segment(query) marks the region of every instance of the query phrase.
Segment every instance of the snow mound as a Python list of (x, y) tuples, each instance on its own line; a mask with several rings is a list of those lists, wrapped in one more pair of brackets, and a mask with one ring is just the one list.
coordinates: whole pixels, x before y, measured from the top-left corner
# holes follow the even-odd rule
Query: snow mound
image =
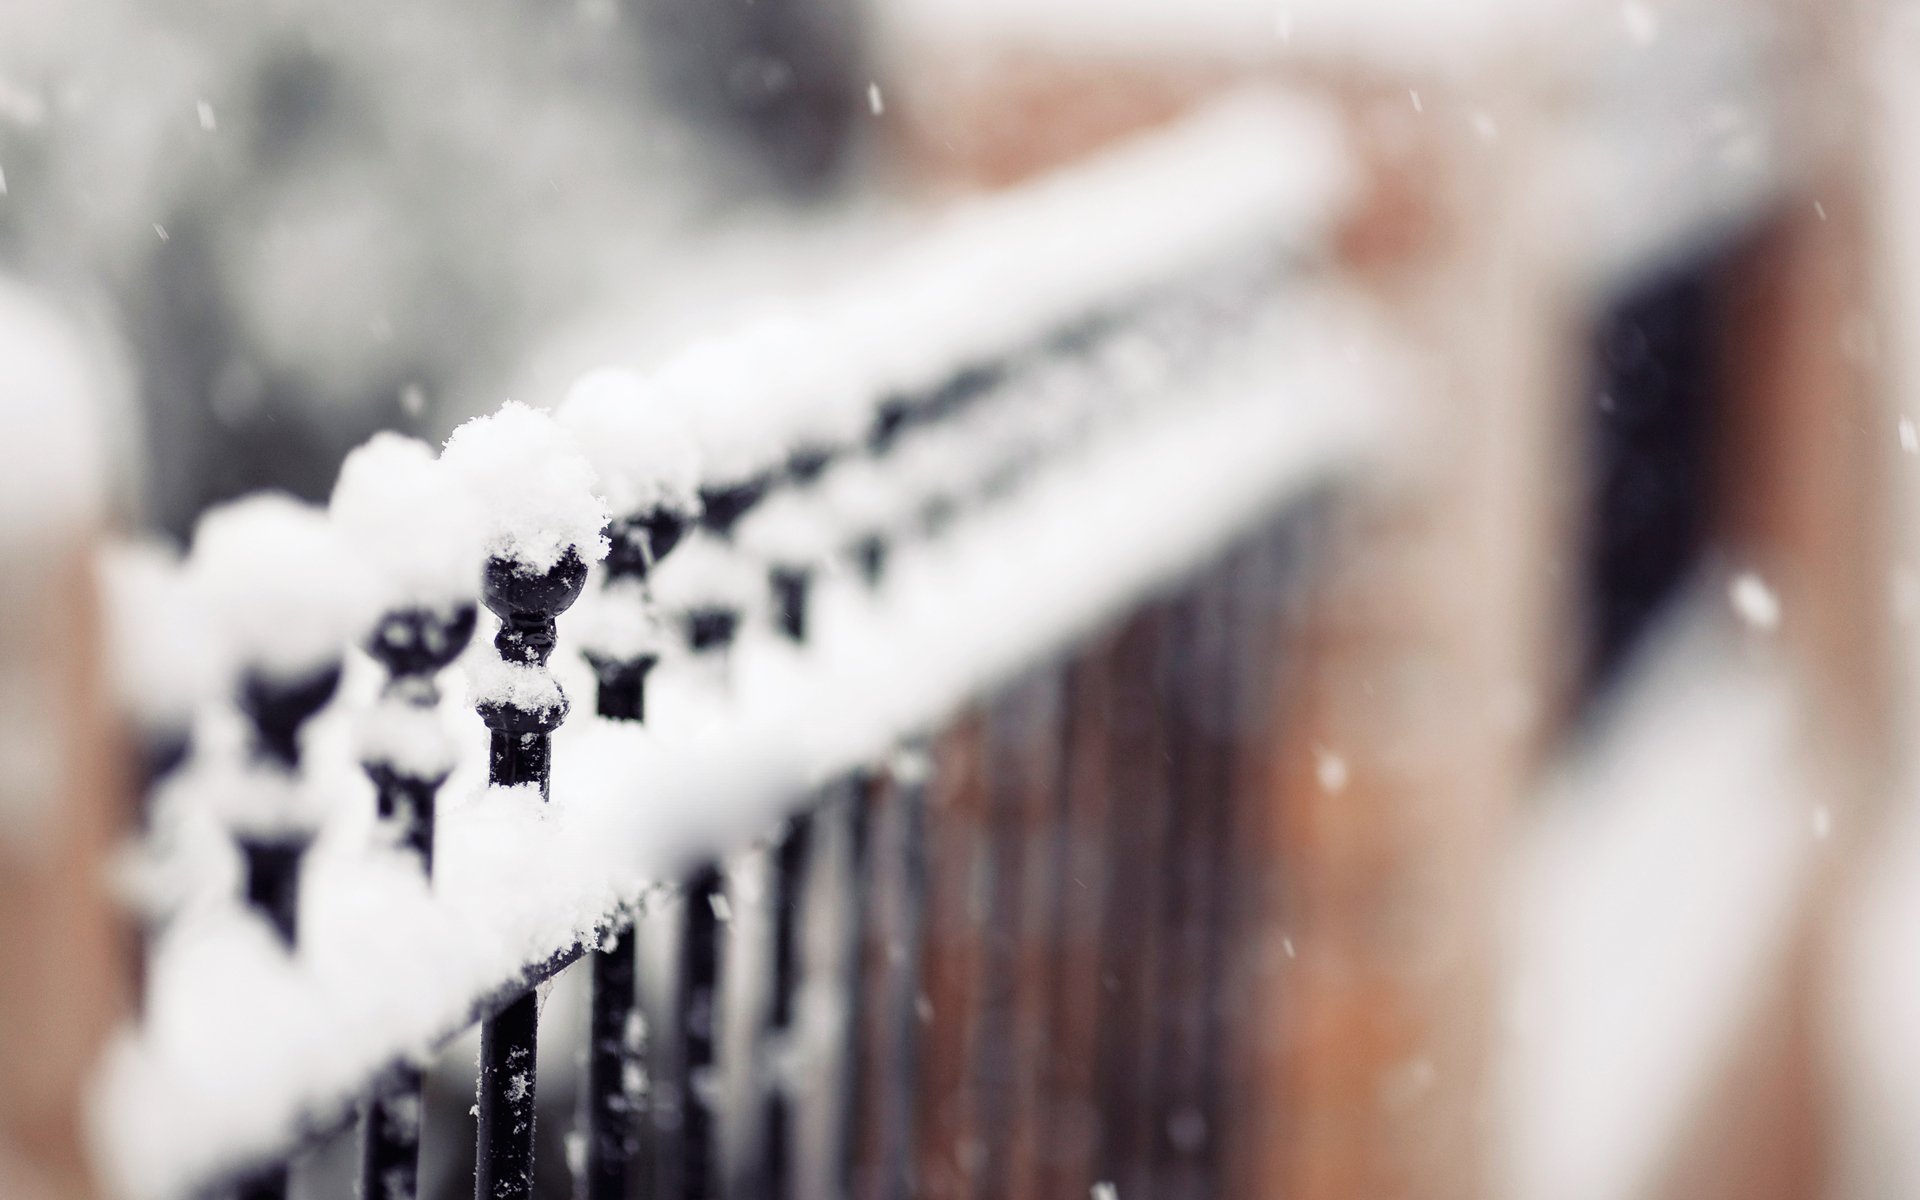
[(674, 409), (667, 392), (637, 372), (626, 368), (601, 368), (579, 378), (555, 413), (598, 474), (600, 493), (616, 517), (663, 509), (689, 514), (695, 510), (702, 468), (698, 449), (683, 416)]
[(343, 536), (377, 570), (384, 608), (415, 606), (437, 609), (472, 599), (477, 589), (482, 561), (480, 509), (471, 493), (459, 483), (423, 441), (384, 431), (348, 455), (343, 464), (330, 501), (330, 514)]
[(609, 548), (604, 532), (610, 513), (596, 491), (596, 471), (567, 432), (548, 412), (509, 400), (496, 413), (473, 419), (458, 427), (446, 442), (442, 460), (477, 498), (482, 518), (483, 552), (517, 562), (532, 574), (551, 570), (572, 547), (588, 563), (601, 560)]
[(196, 588), (206, 596), (236, 665), (284, 682), (296, 682), (340, 661), (345, 647), (359, 635), (375, 615), (377, 595), (367, 569), (322, 510), (281, 493), (263, 493), (209, 510), (200, 520), (194, 537), (190, 567)]

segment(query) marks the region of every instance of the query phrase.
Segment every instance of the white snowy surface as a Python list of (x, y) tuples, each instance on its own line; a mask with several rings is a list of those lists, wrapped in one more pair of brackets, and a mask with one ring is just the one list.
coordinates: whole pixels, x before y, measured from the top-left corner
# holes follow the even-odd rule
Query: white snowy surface
[(765, 570), (754, 560), (739, 553), (732, 543), (704, 529), (695, 529), (654, 571), (650, 579), (652, 597), (665, 612), (677, 615), (701, 608), (727, 608), (750, 615), (762, 606), (769, 583)]
[[(330, 1118), (372, 1071), (401, 1054), (419, 1055), (464, 1024), (472, 1001), (592, 932), (656, 880), (675, 878), (690, 856), (758, 836), (811, 787), (891, 748), (1181, 577), (1287, 501), (1352, 467), (1396, 378), (1385, 373), (1392, 356), (1340, 307), (1302, 298), (1277, 336), (1180, 383), (1163, 404), (1052, 464), (1003, 501), (974, 509), (937, 541), (901, 546), (878, 593), (830, 576), (816, 597), (817, 629), (805, 647), (790, 647), (765, 627), (751, 626), (732, 655), (730, 693), (693, 711), (665, 668), (647, 728), (605, 723), (580, 705), (555, 739), (553, 797), (477, 786), (485, 733), (470, 715), (457, 733), (467, 760), (443, 796), (432, 894), (401, 857), (369, 848), (368, 790), (350, 767), (352, 738), (333, 744), (323, 728), (308, 745), (312, 774), (335, 785), (343, 814), (308, 857), (299, 954), (288, 959), (254, 919), (227, 905), (209, 904), (175, 924), (155, 962), (147, 1023), (111, 1048), (96, 1095), (95, 1131), (110, 1186), (128, 1200), (177, 1198), (245, 1154), (273, 1155), (301, 1123)], [(557, 652), (554, 664), (570, 682), (583, 673), (576, 656)]]
[(1503, 1093), (1499, 1114), (1504, 1194), (1519, 1200), (1629, 1200), (1649, 1193), (1755, 1010), (1765, 977), (1785, 945), (1817, 843), (1808, 787), (1794, 749), (1795, 716), (1789, 683), (1767, 664), (1713, 596), (1706, 596), (1667, 629), (1618, 696), (1606, 724), (1549, 790), (1521, 847), (1507, 902), (1514, 930), (1500, 1059)]
[(1404, 70), (1436, 72), (1515, 67), (1522, 59), (1538, 72), (1607, 53), (1639, 51), (1691, 23), (1737, 17), (1740, 11), (1725, 0), (1202, 0), (893, 0), (876, 11), (882, 32), (889, 41), (955, 52), (971, 43), (1026, 50), (1053, 50), (1084, 57), (1196, 57), (1214, 60), (1267, 62), (1295, 56), (1328, 57)]
[(109, 491), (110, 418), (116, 378), (101, 346), (87, 341), (80, 326), (30, 289), (0, 278), (0, 434), (11, 449), (0, 475), (0, 544), (27, 543), (99, 522), (105, 514)]
[(573, 384), (555, 414), (596, 471), (600, 493), (614, 516), (626, 516), (655, 509), (689, 512), (697, 510), (697, 489), (701, 480), (701, 461), (691, 431), (664, 389), (630, 368), (610, 367), (588, 372)]
[(257, 670), (276, 678), (294, 682), (339, 660), (345, 647), (356, 643), (375, 616), (379, 596), (365, 559), (343, 538), (324, 511), (281, 493), (262, 493), (211, 509), (198, 520), (193, 540), (189, 568), (230, 651), (226, 657), (237, 670)]
[(198, 708), (218, 698), (229, 680), (228, 645), (216, 632), (207, 604), (176, 552), (157, 542), (123, 542), (105, 549), (99, 563), (107, 653), (118, 703), (149, 734), (169, 735), (188, 732)]
[(608, 549), (604, 529), (610, 517), (606, 504), (596, 492), (596, 471), (567, 431), (548, 412), (509, 400), (495, 413), (470, 420), (455, 430), (445, 445), (441, 459), (469, 489), (481, 508), (484, 552), (514, 561), (530, 572), (541, 573), (553, 568), (571, 547), (588, 563), (601, 561)]
[(672, 643), (671, 632), (662, 621), (645, 582), (630, 578), (607, 579), (603, 576), (591, 583), (564, 619), (569, 635), (583, 650), (616, 661), (633, 661), (650, 654), (658, 655)]
[(532, 712), (550, 712), (567, 704), (560, 684), (554, 674), (543, 666), (507, 661), (490, 647), (483, 647), (467, 658), (466, 665), (471, 698), (477, 703), (485, 703)]
[(346, 456), (328, 504), (329, 514), (356, 554), (366, 559), (381, 593), (381, 611), (409, 605), (438, 609), (473, 600), (478, 589), (482, 531), (480, 507), (475, 497), (454, 477), (426, 442), (384, 431)]
[(797, 445), (848, 440), (868, 426), (875, 405), (887, 395), (920, 393), (965, 369), (1021, 352), (1069, 323), (1135, 301), (1209, 263), (1243, 263), (1256, 253), (1315, 247), (1354, 184), (1337, 124), (1324, 106), (1262, 88), (1228, 96), (1169, 126), (1060, 170), (1033, 184), (953, 205), (842, 283), (787, 302), (788, 316), (755, 319), (696, 340), (654, 367), (650, 381), (669, 394), (693, 431), (711, 481), (734, 483), (776, 466)]
[(451, 771), (458, 761), (458, 750), (439, 705), (419, 705), (399, 697), (385, 697), (369, 708), (360, 724), (360, 756), (362, 762), (387, 766), (412, 779), (432, 779)]

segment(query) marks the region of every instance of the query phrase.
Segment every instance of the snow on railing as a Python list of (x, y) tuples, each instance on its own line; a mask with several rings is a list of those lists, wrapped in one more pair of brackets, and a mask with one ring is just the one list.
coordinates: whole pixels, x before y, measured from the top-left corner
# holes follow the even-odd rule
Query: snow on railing
[[(1199, 564), (1288, 498), (1303, 496), (1350, 463), (1369, 425), (1364, 325), (1306, 275), (1345, 186), (1332, 128), (1317, 113), (1264, 97), (1236, 100), (1055, 179), (968, 206), (910, 253), (774, 321), (695, 344), (650, 373), (608, 370), (584, 377), (552, 414), (513, 403), (456, 431), (443, 451), (385, 434), (349, 456), (328, 510), (257, 496), (208, 514), (184, 563), (130, 550), (112, 574), (123, 625), (163, 614), (182, 642), (123, 632), (128, 680), (161, 680), (180, 693), (141, 708), (152, 767), (145, 842), (127, 872), (153, 933), (145, 1010), (108, 1056), (96, 1105), (98, 1145), (111, 1186), (129, 1200), (173, 1200), (230, 1182), (281, 1195), (291, 1153), (364, 1110), (367, 1196), (413, 1195), (425, 1056), (481, 1021), (478, 1196), (525, 1197), (532, 1190), (536, 984), (589, 951), (594, 965), (582, 1195), (625, 1196), (643, 1136), (635, 1079), (633, 918), (651, 889), (678, 878), (685, 895), (678, 1002), (679, 1194), (713, 1195), (717, 1162), (709, 1094), (722, 856), (782, 827), (774, 887), (791, 901), (807, 856), (809, 798), (888, 759), (894, 748)], [(777, 905), (770, 1045), (792, 1032), (793, 903)], [(777, 1087), (766, 1112), (768, 1155), (783, 1154), (791, 1116)]]

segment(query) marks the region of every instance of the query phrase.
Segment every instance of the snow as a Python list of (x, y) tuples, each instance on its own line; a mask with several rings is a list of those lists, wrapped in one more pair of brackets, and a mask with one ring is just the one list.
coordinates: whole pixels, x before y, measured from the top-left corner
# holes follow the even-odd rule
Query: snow
[(627, 516), (660, 509), (690, 514), (697, 510), (697, 490), (702, 477), (699, 453), (687, 424), (672, 406), (667, 392), (631, 368), (607, 367), (584, 374), (570, 389), (555, 414), (596, 471), (600, 493), (614, 516)]
[(560, 684), (554, 674), (544, 666), (506, 661), (489, 647), (475, 653), (467, 663), (471, 699), (477, 704), (487, 704), (529, 712), (551, 712), (564, 708), (567, 704)]
[(1750, 570), (1736, 575), (1728, 584), (1728, 598), (1734, 612), (1747, 625), (1759, 632), (1771, 632), (1778, 628), (1781, 618), (1781, 605), (1777, 595), (1760, 576)]
[(589, 564), (604, 558), (609, 546), (604, 531), (610, 517), (606, 504), (595, 491), (598, 480), (594, 468), (565, 429), (547, 412), (509, 400), (496, 413), (472, 419), (456, 429), (445, 444), (442, 460), (477, 500), (481, 512), (484, 553), (517, 562), (528, 573), (543, 573), (556, 565), (571, 547)]
[(780, 425), (768, 418), (769, 399), (782, 385), (780, 364), (769, 359), (749, 335), (698, 339), (661, 365), (652, 378), (691, 432), (702, 461), (703, 483), (720, 486), (742, 484), (775, 470), (786, 456)]
[(1788, 945), (1813, 869), (1804, 797), (1817, 790), (1791, 732), (1801, 723), (1789, 682), (1776, 667), (1742, 650), (1739, 632), (1709, 595), (1694, 596), (1657, 640), (1591, 744), (1552, 783), (1524, 840), (1504, 911), (1514, 915), (1501, 1056), (1501, 1195), (1583, 1200), (1647, 1194), (1670, 1165), (1673, 1143), (1723, 1073), (1729, 1052), (1766, 993), (1760, 982)]
[(100, 519), (105, 513), (109, 478), (107, 409), (114, 383), (105, 367), (104, 347), (88, 343), (78, 324), (33, 292), (0, 277), (0, 435), (11, 450), (0, 473), (0, 541), (24, 540), (54, 531), (64, 534)]
[(477, 591), (482, 561), (480, 509), (473, 495), (446, 469), (426, 442), (384, 431), (350, 453), (345, 459), (329, 503), (330, 515), (355, 552), (364, 557), (378, 576), (382, 611), (411, 606), (441, 609), (472, 601)]
[(323, 511), (280, 493), (263, 493), (208, 510), (196, 527), (189, 564), (196, 590), (206, 598), (217, 629), (231, 647), (230, 659), (242, 670), (258, 671), (283, 682), (298, 682), (338, 662), (346, 646), (356, 641), (376, 616), (377, 595), (372, 576)]
[(212, 623), (206, 600), (172, 548), (154, 541), (121, 542), (104, 549), (99, 560), (108, 660), (119, 704), (150, 734), (185, 734), (197, 709), (219, 697), (229, 677), (228, 647)]
[[(844, 572), (821, 573), (803, 646), (752, 617), (768, 603), (764, 551), (695, 530), (641, 589), (593, 589), (582, 613), (562, 619), (551, 672), (506, 663), (480, 645), (452, 672), (456, 696), (549, 710), (592, 681), (580, 647), (648, 645), (648, 600), (663, 617), (715, 605), (747, 610), (722, 688), (708, 688), (688, 655), (665, 655), (644, 728), (578, 713), (555, 733), (551, 804), (531, 791), (486, 787), (486, 731), (471, 709), (452, 701), (446, 714), (459, 763), (441, 798), (431, 890), (413, 863), (378, 848), (361, 756), (374, 665), (354, 656), (339, 706), (312, 723), (299, 795), (317, 798), (321, 829), (303, 870), (300, 944), (293, 956), (225, 904), (190, 903), (155, 959), (149, 1021), (112, 1048), (95, 1120), (111, 1187), (127, 1200), (175, 1200), (243, 1156), (275, 1153), (300, 1129), (337, 1119), (372, 1073), (399, 1057), (418, 1057), (472, 1021), (472, 1002), (556, 954), (586, 942), (691, 863), (759, 837), (820, 784), (875, 760), (1214, 557), (1233, 537), (1353, 467), (1393, 379), (1392, 356), (1344, 298), (1305, 291), (1247, 318), (1224, 337), (1152, 354), (1124, 337), (1048, 382), (997, 391), (945, 432), (911, 435), (888, 463), (848, 453), (804, 496), (822, 512), (816, 529), (772, 502), (771, 544), (813, 553), (884, 528), (893, 536), (887, 578), (875, 589)], [(1316, 243), (1347, 185), (1332, 124), (1320, 113), (1269, 96), (1246, 96), (1048, 182), (961, 207), (911, 249), (828, 294), (791, 305), (794, 323), (760, 321), (698, 343), (640, 381), (686, 420), (706, 486), (769, 473), (810, 440), (856, 438), (880, 398), (990, 362), (1032, 366), (1030, 352), (1092, 313), (1137, 314), (1139, 300)], [(475, 498), (484, 552), (544, 571), (574, 545), (597, 561), (617, 473), (650, 470), (637, 443), (582, 446), (567, 422), (514, 402), (449, 437), (440, 465)], [(228, 807), (219, 778), (168, 789), (167, 818), (208, 861), (231, 852), (205, 818)], [(968, 502), (936, 538), (906, 531), (928, 488), (970, 493), (1011, 458), (1032, 460), (1012, 488)], [(213, 578), (281, 551), (234, 535)], [(596, 382), (586, 393), (636, 394), (631, 377)], [(339, 523), (304, 515), (332, 538)], [(337, 630), (332, 654), (362, 626)]]
[(825, 565), (841, 548), (846, 534), (817, 487), (798, 491), (788, 490), (776, 493), (750, 511), (735, 534), (736, 542), (751, 555), (769, 564), (803, 569)]
[(868, 458), (849, 458), (836, 463), (823, 476), (819, 486), (822, 503), (830, 509), (837, 523), (857, 536), (884, 531), (895, 515), (898, 507), (894, 492), (880, 467)]
[(389, 767), (404, 777), (415, 779), (437, 779), (450, 772), (457, 763), (458, 748), (437, 705), (421, 705), (406, 699), (384, 698), (368, 709), (360, 725), (360, 757), (365, 764)]
[(566, 617), (566, 634), (586, 652), (617, 662), (632, 662), (650, 655), (659, 655), (672, 645), (671, 634), (659, 617), (656, 604), (645, 583), (629, 578), (607, 580), (600, 586), (590, 586)]
[(1192, 273), (1198, 264), (1248, 261), (1263, 252), (1302, 248), (1317, 241), (1354, 185), (1336, 124), (1323, 108), (1271, 90), (1255, 89), (1225, 98), (1172, 125), (1057, 172), (1036, 184), (954, 205), (938, 215), (918, 237), (832, 288), (790, 300), (780, 318), (760, 317), (696, 340), (661, 362), (648, 377), (684, 418), (702, 455), (705, 483), (740, 483), (776, 469), (796, 447), (849, 444), (864, 433), (884, 396), (920, 394), (970, 367), (1002, 361), (1092, 313), (1126, 305)]
[(652, 595), (665, 611), (680, 614), (703, 608), (715, 608), (750, 613), (763, 606), (769, 583), (764, 571), (727, 541), (705, 530), (696, 530), (654, 571)]
[[(177, 923), (154, 964), (154, 1001), (144, 1030), (125, 1034), (109, 1055), (94, 1116), (113, 1190), (129, 1200), (167, 1200), (189, 1191), (238, 1154), (274, 1152), (296, 1124), (333, 1119), (372, 1071), (401, 1055), (418, 1055), (469, 1022), (472, 999), (583, 939), (700, 857), (759, 835), (817, 783), (892, 754), (895, 746), (1207, 561), (1237, 534), (1350, 465), (1370, 426), (1383, 381), (1358, 365), (1387, 363), (1385, 351), (1348, 354), (1352, 330), (1303, 300), (1278, 329), (1179, 389), (1180, 402), (1128, 420), (992, 505), (972, 508), (939, 539), (900, 545), (886, 586), (872, 593), (853, 580), (829, 576), (818, 589), (818, 631), (803, 648), (749, 625), (736, 648), (731, 702), (699, 723), (678, 720), (662, 690), (659, 721), (640, 728), (578, 713), (555, 734), (552, 803), (534, 803), (529, 790), (484, 787), (485, 732), (470, 714), (458, 734), (463, 766), (443, 793), (432, 891), (395, 855), (367, 852), (368, 789), (346, 751), (309, 747), (309, 773), (333, 781), (335, 818), (307, 858), (299, 951), (291, 959), (262, 931), (219, 906)], [(689, 539), (690, 575), (724, 574), (725, 543)], [(585, 665), (556, 654), (556, 675), (580, 680)], [(478, 694), (489, 694), (487, 656), (479, 654)]]
[(322, 788), (273, 766), (259, 764), (250, 760), (221, 757), (200, 768), (193, 776), (192, 802), (204, 806), (230, 834), (264, 840), (309, 839), (321, 828), (336, 797)]

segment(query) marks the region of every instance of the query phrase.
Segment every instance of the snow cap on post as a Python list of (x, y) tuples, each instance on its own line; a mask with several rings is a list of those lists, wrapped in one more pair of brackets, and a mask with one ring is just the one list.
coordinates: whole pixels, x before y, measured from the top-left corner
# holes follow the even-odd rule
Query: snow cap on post
[(577, 380), (556, 414), (596, 469), (599, 493), (612, 511), (607, 569), (610, 576), (644, 578), (658, 560), (672, 550), (699, 512), (700, 459), (690, 431), (665, 394), (633, 370), (604, 367)]
[(374, 608), (374, 592), (365, 566), (321, 510), (282, 493), (262, 493), (212, 509), (201, 518), (195, 533), (189, 570), (231, 647), (230, 660), (241, 673), (283, 684), (301, 683), (338, 669), (347, 645), (361, 632)]
[(764, 402), (769, 433), (785, 447), (790, 468), (807, 482), (834, 454), (862, 443), (872, 421), (872, 404), (829, 325), (782, 317), (759, 320), (740, 334), (746, 354), (764, 364), (761, 374), (770, 383)]
[(692, 343), (662, 365), (653, 378), (688, 425), (702, 465), (703, 520), (709, 528), (724, 535), (764, 492), (785, 461), (787, 450), (770, 418), (767, 397), (772, 384), (766, 365), (744, 339), (707, 338)]
[(417, 608), (443, 610), (471, 602), (478, 589), (483, 517), (475, 497), (436, 456), (427, 442), (384, 431), (350, 453), (344, 461), (330, 501), (330, 514), (343, 537), (366, 559), (375, 576), (382, 609)]
[(762, 572), (748, 557), (723, 539), (705, 531), (695, 534), (660, 571), (654, 583), (654, 596), (664, 609), (681, 620), (690, 643), (696, 651), (724, 648), (731, 643), (742, 619), (761, 601), (764, 585)]
[[(219, 696), (230, 678), (229, 645), (218, 636), (208, 603), (176, 553), (160, 542), (142, 541), (113, 545), (101, 558), (100, 571), (110, 663), (119, 703), (151, 744), (149, 749), (171, 759), (183, 753), (196, 710)], [(173, 763), (155, 764), (163, 774)]]
[(702, 460), (683, 415), (676, 411), (667, 393), (634, 370), (610, 366), (592, 371), (578, 378), (555, 414), (596, 471), (600, 493), (616, 518), (661, 509), (688, 514), (697, 510)]
[(597, 562), (605, 556), (608, 544), (604, 532), (609, 516), (606, 504), (595, 491), (596, 472), (570, 436), (549, 413), (509, 400), (496, 413), (471, 420), (457, 428), (446, 442), (441, 460), (479, 501), (482, 554), (511, 563), (523, 573), (537, 575), (552, 570), (571, 550), (584, 562)]
[(567, 718), (567, 700), (546, 665), (556, 642), (556, 618), (574, 603), (586, 583), (588, 564), (607, 555), (607, 507), (594, 490), (595, 472), (553, 416), (510, 401), (499, 412), (461, 425), (448, 441), (443, 458), (483, 500), (485, 562), (482, 578), (482, 600), (502, 621), (494, 642), (498, 659), (477, 665), (473, 679), (477, 709), (491, 732), (489, 780), (503, 786), (534, 784), (544, 800), (550, 793), (551, 733)]

